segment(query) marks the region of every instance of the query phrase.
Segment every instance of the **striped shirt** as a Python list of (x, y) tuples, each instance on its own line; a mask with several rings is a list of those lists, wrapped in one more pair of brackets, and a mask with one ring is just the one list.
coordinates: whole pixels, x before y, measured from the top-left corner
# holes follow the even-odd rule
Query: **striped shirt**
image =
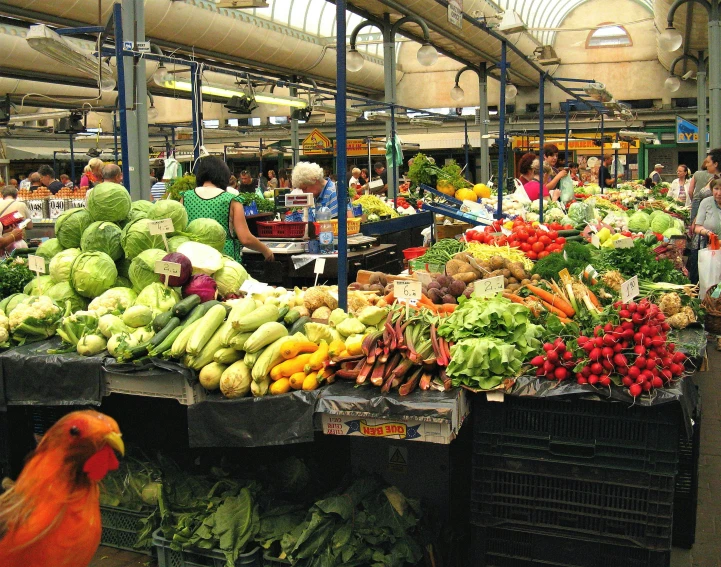
[(161, 200), (166, 191), (166, 183), (161, 181), (155, 183), (151, 188), (151, 196), (153, 201)]

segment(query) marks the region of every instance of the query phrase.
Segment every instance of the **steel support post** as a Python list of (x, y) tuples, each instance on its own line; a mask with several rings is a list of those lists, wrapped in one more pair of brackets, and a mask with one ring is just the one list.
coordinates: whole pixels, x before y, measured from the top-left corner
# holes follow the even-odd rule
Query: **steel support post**
[(487, 183), (491, 175), (490, 169), (489, 148), (489, 141), (487, 137), (488, 132), (489, 120), (488, 112), (486, 63), (484, 62), (479, 64), (479, 114), (480, 132), (481, 136), (480, 141), (480, 183)]
[(127, 89), (123, 87), (126, 83), (125, 60), (122, 54), (124, 38), (122, 20), (122, 6), (119, 2), (113, 5), (113, 14), (115, 30), (115, 53), (117, 65), (118, 89), (118, 110), (120, 121), (120, 133), (121, 157), (123, 176), (123, 183), (126, 188), (130, 188), (130, 170), (128, 126), (126, 96)]
[(347, 219), (347, 132), (346, 91), (347, 87), (346, 46), (347, 25), (346, 14), (346, 0), (336, 0), (337, 44), (337, 83), (336, 106), (336, 136), (337, 158), (337, 182), (336, 186), (338, 206), (338, 302), (340, 308), (347, 309), (348, 272)]
[(697, 109), (698, 115), (697, 119), (698, 129), (698, 148), (697, 166), (700, 170), (706, 157), (707, 145), (707, 111), (706, 96), (707, 80), (706, 65), (703, 50), (698, 54), (697, 76)]
[(505, 100), (506, 74), (507, 64), (506, 60), (507, 52), (507, 41), (501, 40), (501, 59), (499, 67), (500, 71), (500, 90), (499, 113), (499, 137), (498, 176), (497, 182), (498, 192), (498, 200), (496, 218), (502, 218), (502, 206), (503, 192), (505, 189), (505, 178), (504, 174), (505, 158)]
[(546, 72), (545, 71), (540, 73), (539, 94), (539, 181), (540, 186), (539, 197), (539, 222), (543, 223), (543, 202), (545, 183), (544, 158), (544, 131), (545, 109), (545, 92), (544, 92)]
[(721, 2), (718, 0), (712, 0), (708, 24), (709, 44), (709, 73), (708, 77), (710, 116), (710, 148), (716, 148), (721, 147), (721, 20)]

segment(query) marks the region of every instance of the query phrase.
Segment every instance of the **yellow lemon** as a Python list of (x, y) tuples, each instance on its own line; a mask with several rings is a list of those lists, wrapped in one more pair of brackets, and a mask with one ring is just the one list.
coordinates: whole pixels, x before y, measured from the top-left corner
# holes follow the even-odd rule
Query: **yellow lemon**
[(491, 194), (490, 188), (484, 184), (481, 183), (474, 185), (473, 190), (478, 198), (490, 198)]

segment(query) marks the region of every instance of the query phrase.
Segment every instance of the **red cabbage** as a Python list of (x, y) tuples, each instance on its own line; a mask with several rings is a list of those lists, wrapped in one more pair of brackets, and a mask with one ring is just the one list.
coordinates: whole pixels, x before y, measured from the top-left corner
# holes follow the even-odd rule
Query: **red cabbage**
[[(180, 287), (187, 283), (191, 276), (192, 272), (192, 265), (190, 259), (186, 256), (180, 253), (174, 252), (176, 253), (169, 253), (164, 256), (162, 260), (166, 262), (171, 262), (181, 264), (181, 271), (180, 276), (169, 276), (168, 285), (172, 287)], [(160, 282), (165, 283), (165, 275), (159, 275)]]
[(210, 276), (203, 274), (199, 274), (191, 277), (187, 284), (183, 286), (182, 293), (184, 298), (195, 293), (197, 295), (201, 298), (201, 302), (204, 302), (215, 299), (217, 294), (217, 286), (215, 281)]

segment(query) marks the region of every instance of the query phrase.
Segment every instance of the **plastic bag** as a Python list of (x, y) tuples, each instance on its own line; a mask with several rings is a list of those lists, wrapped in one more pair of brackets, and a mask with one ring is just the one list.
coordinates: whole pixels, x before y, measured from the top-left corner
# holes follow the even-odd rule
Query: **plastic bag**
[(704, 298), (708, 289), (712, 288), (721, 282), (721, 251), (706, 248), (699, 251), (698, 256), (699, 286), (699, 297)]
[(569, 202), (575, 198), (575, 186), (573, 181), (568, 174), (559, 181), (559, 187), (561, 192), (560, 197), (561, 202), (565, 203)]
[(518, 179), (514, 179), (514, 184), (516, 189), (512, 197), (517, 201), (524, 204), (532, 202), (522, 184)]

